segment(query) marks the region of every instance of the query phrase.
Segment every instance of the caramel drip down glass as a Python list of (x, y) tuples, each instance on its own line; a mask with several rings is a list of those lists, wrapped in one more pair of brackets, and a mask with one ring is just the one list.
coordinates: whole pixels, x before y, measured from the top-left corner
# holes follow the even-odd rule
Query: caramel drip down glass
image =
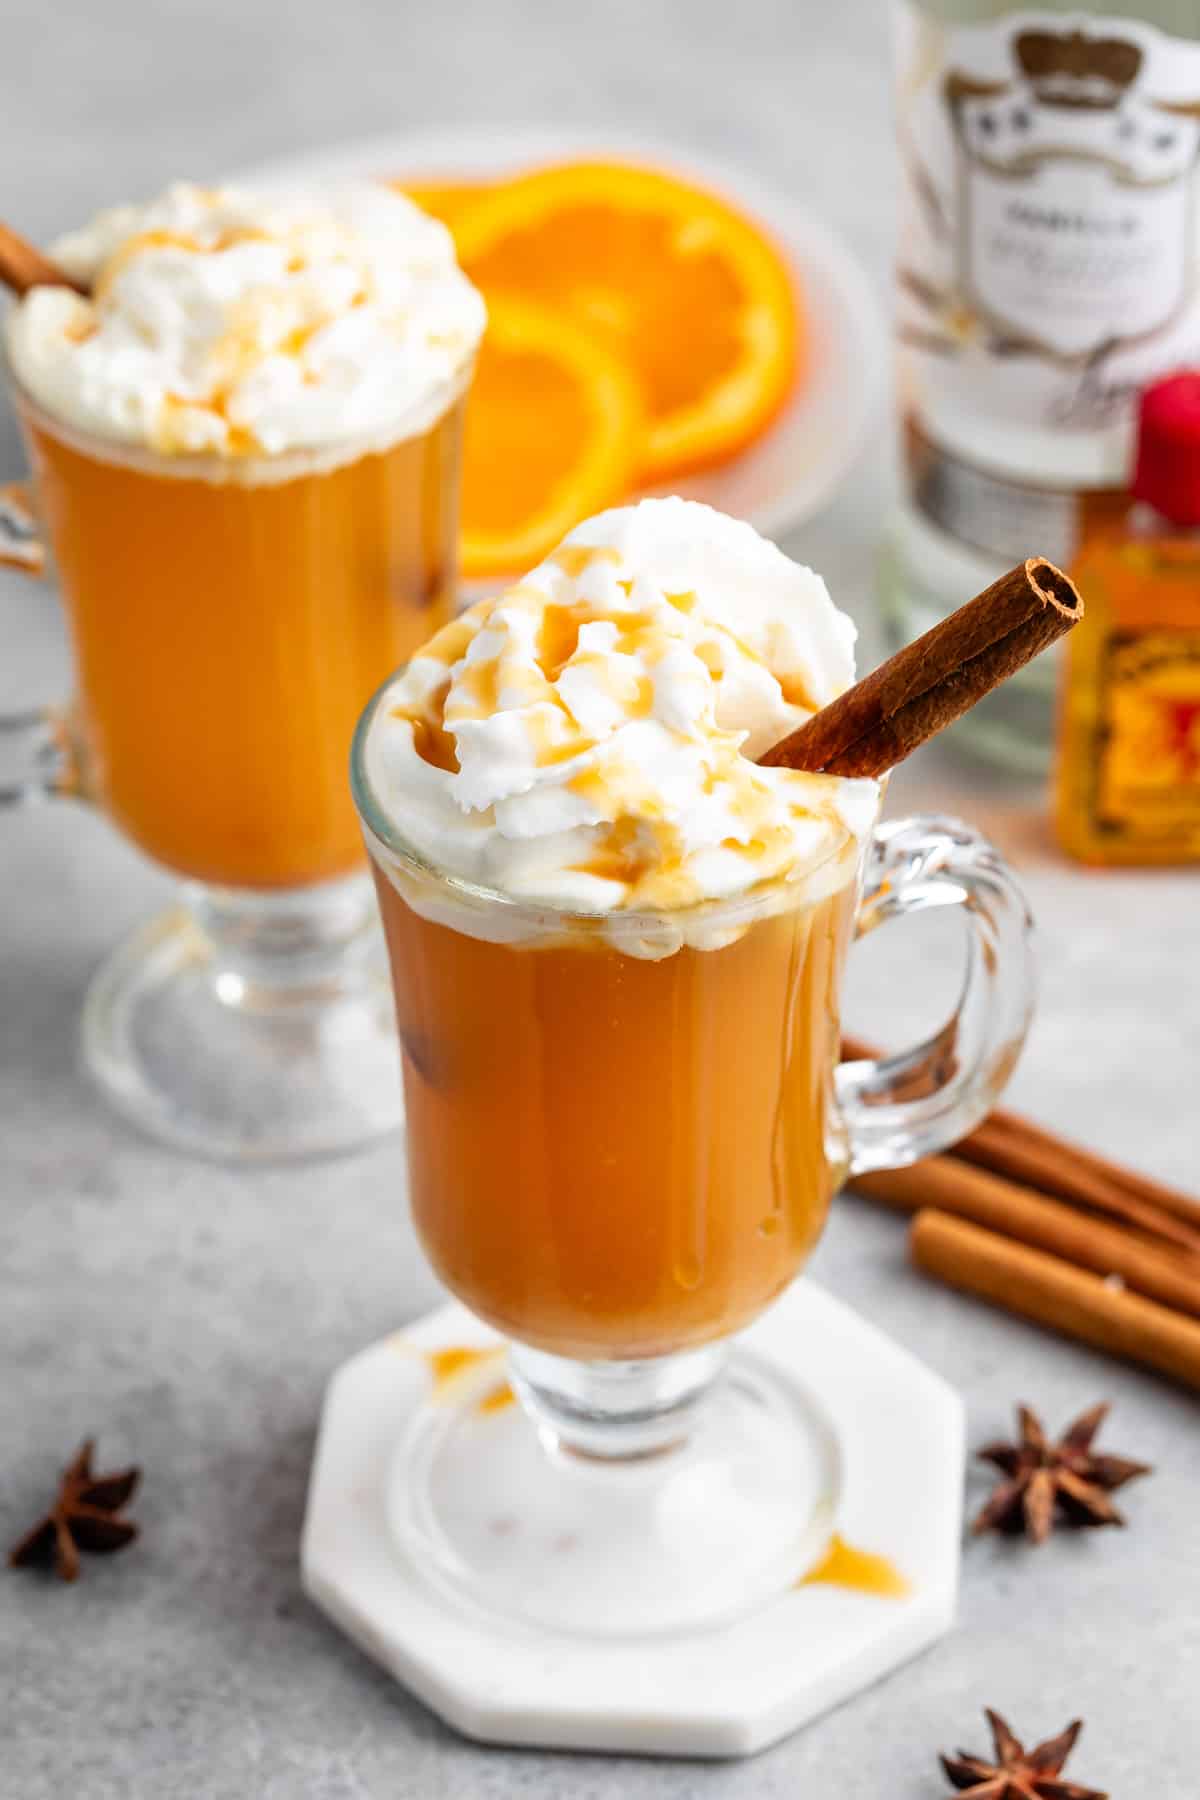
[[(1027, 905), (992, 846), (957, 821), (918, 818), (881, 825), (865, 848), (852, 841), (802, 878), (682, 912), (579, 914), (517, 901), (436, 869), (408, 845), (371, 790), (363, 751), (375, 705), (388, 704), (385, 689), (360, 724), (353, 757), (353, 787), (374, 869), (395, 986), (408, 1126), (408, 1165), (413, 1218), (432, 1264), (453, 1295), (508, 1341), (507, 1374), (521, 1407), (504, 1410), (496, 1372), (424, 1408), (397, 1456), (388, 1494), (392, 1526), (412, 1556), (461, 1595), (504, 1615), (587, 1635), (681, 1629), (736, 1615), (786, 1587), (825, 1545), (840, 1477), (836, 1438), (820, 1406), (820, 1369), (799, 1371), (793, 1383), (730, 1341), (767, 1310), (803, 1267), (846, 1174), (912, 1162), (968, 1132), (994, 1103), (1018, 1055), (1030, 1014), (1032, 986)], [(897, 1057), (839, 1065), (841, 982), (850, 942), (896, 916), (949, 905), (968, 923), (963, 993), (951, 1022), (928, 1043)], [(503, 1494), (538, 1530), (490, 1548), (484, 1511)], [(534, 1540), (573, 1546), (569, 1566), (540, 1558)]]
[(48, 415), (13, 384), (34, 475), (32, 491), (0, 490), (0, 558), (36, 572), (48, 556), (61, 588), (76, 668), (73, 702), (0, 720), (0, 805), (64, 793), (97, 804), (134, 845), (181, 880), (180, 905), (116, 951), (93, 982), (83, 1013), (84, 1062), (112, 1101), (144, 1129), (192, 1151), (243, 1160), (297, 1157), (354, 1148), (399, 1124), (390, 999), (359, 830), (344, 773), (356, 717), (385, 672), (447, 621), (454, 602), (461, 429), (468, 370), (386, 441), (232, 459), (162, 455), (97, 440)]

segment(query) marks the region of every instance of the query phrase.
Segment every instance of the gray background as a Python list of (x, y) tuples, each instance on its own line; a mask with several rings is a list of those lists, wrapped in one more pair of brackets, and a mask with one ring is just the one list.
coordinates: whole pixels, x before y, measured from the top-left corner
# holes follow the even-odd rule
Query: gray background
[[(1111, 1445), (1161, 1466), (1128, 1496), (1132, 1530), (1056, 1541), (1039, 1553), (989, 1541), (967, 1547), (959, 1629), (923, 1659), (750, 1765), (654, 1763), (496, 1751), (461, 1742), (346, 1643), (300, 1596), (295, 1559), (308, 1465), (324, 1378), (341, 1359), (435, 1300), (405, 1217), (400, 1147), (298, 1173), (245, 1174), (194, 1164), (142, 1142), (109, 1117), (75, 1073), (75, 1024), (86, 980), (104, 951), (163, 897), (167, 886), (98, 820), (67, 806), (4, 819), (0, 855), (0, 1539), (12, 1540), (46, 1498), (55, 1470), (85, 1432), (99, 1431), (103, 1463), (144, 1462), (143, 1542), (120, 1559), (91, 1561), (78, 1588), (0, 1572), (0, 1795), (6, 1800), (367, 1796), (659, 1800), (912, 1800), (944, 1791), (933, 1760), (938, 1746), (985, 1743), (980, 1707), (993, 1703), (1034, 1736), (1083, 1713), (1089, 1725), (1071, 1772), (1128, 1800), (1194, 1795), (1200, 1766), (1200, 1437), (1194, 1398), (924, 1284), (905, 1265), (902, 1226), (853, 1200), (842, 1201), (815, 1263), (816, 1277), (876, 1319), (965, 1392), (972, 1443), (1006, 1430), (1013, 1400), (1029, 1398), (1057, 1424), (1102, 1395), (1117, 1402)], [(891, 170), (883, 0), (609, 0), (602, 6), (511, 0), (286, 5), (279, 0), (9, 2), (0, 75), (0, 132), (8, 216), (39, 238), (184, 173), (203, 177), (280, 152), (450, 121), (577, 123), (676, 139), (746, 168), (822, 209), (853, 243), (885, 296)], [(1066, 869), (1047, 844), (1041, 801), (940, 754), (896, 783), (896, 799), (959, 809), (989, 828), (1024, 872), (1042, 926), (1043, 1006), (1015, 1087), (1018, 1103), (1061, 1128), (1180, 1183), (1195, 1182), (1197, 882), (1185, 875), (1088, 877)], [(851, 983), (850, 1023), (902, 1041), (946, 1001), (954, 950), (939, 923), (861, 949)], [(788, 545), (820, 568), (872, 638), (870, 558), (891, 487), (881, 448), (827, 514)], [(0, 589), (0, 704), (54, 692), (67, 678), (59, 625), (47, 598), (8, 581)], [(0, 471), (15, 471), (20, 453), (7, 414), (0, 425)]]

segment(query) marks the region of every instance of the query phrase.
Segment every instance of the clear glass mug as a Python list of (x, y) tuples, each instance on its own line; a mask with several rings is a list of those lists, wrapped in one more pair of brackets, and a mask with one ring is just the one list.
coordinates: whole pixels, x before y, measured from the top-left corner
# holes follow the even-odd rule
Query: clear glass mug
[[(372, 708), (356, 737), (352, 781), (375, 873), (394, 978), (405, 1087), (411, 1206), (425, 1250), (451, 1293), (508, 1340), (507, 1372), (521, 1406), (499, 1413), (503, 1394), (468, 1384), (424, 1408), (396, 1458), (387, 1505), (394, 1528), (416, 1558), (467, 1598), (500, 1613), (575, 1632), (677, 1629), (745, 1611), (796, 1577), (817, 1524), (796, 1508), (820, 1429), (756, 1360), (730, 1344), (800, 1272), (846, 1175), (906, 1164), (942, 1148), (977, 1125), (1004, 1086), (1024, 1039), (1032, 1004), (1030, 917), (1018, 884), (992, 847), (966, 826), (936, 817), (883, 823), (864, 853), (852, 842), (809, 881), (680, 914), (581, 916), (516, 902), (432, 868), (406, 844), (373, 796), (362, 753)], [(968, 924), (964, 986), (952, 1021), (931, 1040), (902, 1055), (839, 1065), (841, 979), (849, 943), (899, 916), (948, 905)], [(537, 1528), (497, 1546), (473, 1497), (507, 1494)], [(557, 1577), (543, 1546), (571, 1543), (570, 1581)]]
[(0, 719), (5, 752), (0, 805), (66, 794), (95, 802), (142, 851), (182, 879), (181, 904), (118, 950), (92, 982), (82, 1020), (85, 1063), (118, 1108), (154, 1134), (196, 1152), (236, 1158), (301, 1156), (353, 1148), (400, 1123), (392, 1012), (360, 837), (344, 776), (356, 716), (384, 673), (450, 617), (455, 590), (462, 419), (470, 370), (386, 444), (235, 460), (160, 455), (95, 440), (48, 416), (12, 383), (35, 481), (0, 490), (0, 560), (36, 574), (51, 561), (62, 590), (75, 657), (74, 702)]

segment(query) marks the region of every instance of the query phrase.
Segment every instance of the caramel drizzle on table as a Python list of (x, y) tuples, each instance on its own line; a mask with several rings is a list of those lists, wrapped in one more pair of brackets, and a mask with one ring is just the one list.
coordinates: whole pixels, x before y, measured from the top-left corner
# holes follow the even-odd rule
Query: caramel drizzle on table
[[(424, 1357), (433, 1378), (433, 1399), (437, 1400), (450, 1397), (451, 1392), (466, 1373), (490, 1362), (499, 1364), (504, 1355), (503, 1348), (491, 1347), (448, 1346), (425, 1352)], [(492, 1388), (479, 1399), (474, 1410), (481, 1415), (490, 1415), (504, 1410), (515, 1402), (515, 1396), (509, 1383), (505, 1381)]]
[(826, 1550), (818, 1562), (793, 1584), (795, 1588), (817, 1585), (826, 1585), (886, 1598), (897, 1599), (908, 1596), (912, 1590), (911, 1584), (891, 1560), (879, 1554), (863, 1550), (848, 1543), (840, 1534), (834, 1533)]

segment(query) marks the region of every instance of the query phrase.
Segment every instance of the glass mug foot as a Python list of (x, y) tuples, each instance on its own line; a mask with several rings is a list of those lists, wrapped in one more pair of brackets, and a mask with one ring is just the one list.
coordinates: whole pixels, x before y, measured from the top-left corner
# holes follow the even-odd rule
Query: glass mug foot
[[(546, 1407), (544, 1387), (532, 1392), (528, 1358), (544, 1365), (561, 1361), (513, 1347), (507, 1368), (502, 1351), (484, 1359), (422, 1405), (395, 1453), (386, 1486), (387, 1517), (394, 1538), (419, 1569), (454, 1600), (508, 1621), (580, 1638), (633, 1638), (708, 1629), (752, 1612), (786, 1592), (816, 1561), (828, 1541), (840, 1500), (842, 1468), (835, 1426), (818, 1401), (799, 1382), (746, 1349), (720, 1347), (633, 1364), (568, 1364), (575, 1393)], [(585, 1398), (590, 1375), (607, 1394), (595, 1407)], [(615, 1436), (620, 1418), (631, 1433), (622, 1451)]]
[(105, 961), (89, 987), (82, 1023), (82, 1061), (110, 1103), (148, 1134), (188, 1151), (228, 1161), (272, 1161), (344, 1152), (367, 1144), (401, 1125), (394, 1015), (366, 878), (277, 895), (189, 887), (186, 902), (149, 922)]

